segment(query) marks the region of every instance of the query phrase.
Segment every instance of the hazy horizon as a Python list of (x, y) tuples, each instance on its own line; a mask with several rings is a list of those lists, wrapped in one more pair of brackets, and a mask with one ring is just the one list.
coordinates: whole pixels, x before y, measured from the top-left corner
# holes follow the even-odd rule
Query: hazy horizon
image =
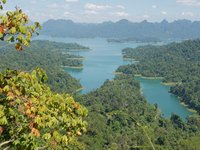
[(42, 23), (44, 23), (51, 20), (57, 21), (57, 20), (72, 21), (74, 23), (93, 24), (99, 24), (108, 22), (115, 23), (119, 22), (124, 20), (125, 22), (125, 20), (132, 23), (140, 23), (144, 22), (153, 23), (163, 23), (161, 22), (165, 21), (169, 23), (172, 23), (178, 21), (187, 21), (194, 22), (198, 21), (199, 22), (200, 20), (194, 20), (184, 19), (180, 19), (169, 21), (166, 19), (164, 19), (160, 21), (150, 21), (145, 19), (145, 20), (138, 21), (134, 21), (130, 20), (123, 18), (125, 19), (121, 19), (114, 21), (110, 20), (106, 20), (101, 22), (78, 22), (74, 20), (70, 19), (66, 19), (68, 18), (64, 19), (60, 18), (61, 19), (51, 19), (47, 20), (44, 22)]

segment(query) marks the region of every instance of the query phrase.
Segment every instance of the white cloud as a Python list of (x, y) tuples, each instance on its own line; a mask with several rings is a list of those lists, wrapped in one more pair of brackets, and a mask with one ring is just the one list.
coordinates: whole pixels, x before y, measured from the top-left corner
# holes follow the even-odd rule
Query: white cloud
[(157, 8), (157, 5), (152, 5), (152, 8), (155, 9)]
[(127, 17), (129, 14), (125, 12), (115, 12), (111, 14), (118, 17)]
[(193, 17), (194, 15), (194, 13), (190, 12), (182, 12), (181, 15), (184, 16)]
[(167, 12), (166, 11), (162, 11), (161, 14), (166, 15), (167, 15)]
[(59, 8), (59, 5), (55, 3), (51, 3), (53, 4), (49, 4), (48, 3), (47, 8), (53, 9), (55, 9)]
[(176, 0), (176, 2), (183, 5), (192, 6), (200, 6), (200, 0)]
[(111, 8), (113, 7), (109, 5), (100, 5), (91, 3), (87, 3), (84, 8), (90, 10), (99, 10)]
[(68, 16), (72, 14), (71, 13), (67, 11), (65, 13), (64, 11), (64, 16)]
[(92, 10), (87, 10), (86, 9), (85, 14), (89, 15), (92, 14), (90, 15), (94, 15), (98, 14), (96, 11)]
[(60, 5), (62, 4), (58, 5), (57, 3), (50, 3), (52, 4), (48, 4), (46, 7), (50, 9), (55, 11), (56, 10), (61, 9), (59, 10), (64, 9), (65, 10), (69, 8), (69, 5), (67, 4)]
[(150, 16), (146, 14), (142, 16), (144, 17), (142, 18), (146, 19), (150, 18)]
[(121, 9), (125, 9), (125, 6), (121, 5), (117, 5), (116, 7)]
[(64, 0), (67, 2), (79, 2), (79, 0)]

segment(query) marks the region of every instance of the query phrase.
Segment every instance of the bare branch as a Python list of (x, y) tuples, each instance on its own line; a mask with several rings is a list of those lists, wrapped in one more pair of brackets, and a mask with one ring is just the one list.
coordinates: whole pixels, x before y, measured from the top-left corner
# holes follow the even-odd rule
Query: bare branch
[(37, 147), (36, 150), (42, 150), (48, 147), (46, 146), (42, 147)]
[(11, 140), (0, 143), (0, 148), (5, 145), (14, 141), (13, 139)]
[(9, 146), (5, 148), (2, 150), (7, 150), (11, 147)]

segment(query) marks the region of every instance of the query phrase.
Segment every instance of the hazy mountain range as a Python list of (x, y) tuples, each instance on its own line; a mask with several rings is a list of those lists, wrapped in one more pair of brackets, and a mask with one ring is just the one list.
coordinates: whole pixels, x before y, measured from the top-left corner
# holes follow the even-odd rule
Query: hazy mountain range
[(124, 19), (117, 22), (111, 22), (111, 21), (100, 23), (76, 23), (71, 20), (64, 20), (58, 19), (60, 20), (50, 20), (46, 21), (43, 25), (43, 29), (40, 33), (47, 35), (61, 37), (82, 37), (89, 38), (94, 37), (117, 38), (145, 38), (149, 37), (161, 39), (183, 39), (200, 38), (200, 21), (180, 20), (175, 21), (173, 22), (169, 22), (165, 20), (161, 22), (154, 22), (156, 23), (149, 22), (145, 20), (141, 22), (137, 23), (132, 22)]

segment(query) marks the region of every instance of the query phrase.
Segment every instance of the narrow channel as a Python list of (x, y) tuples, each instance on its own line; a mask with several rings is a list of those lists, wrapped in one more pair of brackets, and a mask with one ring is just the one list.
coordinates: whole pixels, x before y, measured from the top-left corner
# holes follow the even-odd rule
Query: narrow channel
[[(86, 46), (90, 47), (91, 51), (87, 52), (74, 52), (74, 53), (82, 56), (85, 58), (84, 63), (84, 69), (66, 69), (71, 75), (77, 79), (79, 79), (84, 88), (82, 91), (83, 94), (87, 93), (98, 88), (103, 84), (106, 79), (112, 79), (115, 75), (112, 73), (121, 65), (125, 65), (131, 62), (127, 61), (124, 61), (122, 57), (121, 50), (128, 47), (132, 47), (133, 48), (139, 46), (145, 45), (148, 43), (137, 43), (133, 42), (125, 43), (108, 43), (105, 38), (61, 38), (44, 36), (40, 35), (37, 39), (44, 39), (52, 41), (70, 43), (77, 43)], [(160, 80), (150, 80), (139, 78), (137, 78), (141, 85), (141, 89), (145, 98), (146, 98), (149, 103), (154, 104), (156, 103), (163, 114), (164, 117), (169, 117), (173, 113), (174, 113), (184, 118), (188, 117), (191, 113), (187, 108), (180, 104), (177, 97), (169, 93), (169, 87), (162, 85)]]

